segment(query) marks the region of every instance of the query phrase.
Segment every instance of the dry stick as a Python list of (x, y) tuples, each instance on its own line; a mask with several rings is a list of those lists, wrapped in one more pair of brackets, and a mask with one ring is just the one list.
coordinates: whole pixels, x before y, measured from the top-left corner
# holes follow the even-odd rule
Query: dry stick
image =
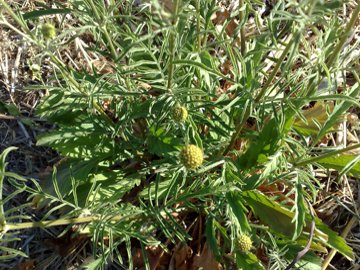
[[(348, 223), (345, 228), (341, 234), (341, 237), (346, 238), (349, 232), (351, 231), (352, 227), (357, 220), (358, 220), (358, 216), (354, 215)], [(324, 261), (322, 268), (322, 270), (325, 270), (328, 266), (333, 258), (337, 252), (335, 249), (332, 249)], [(360, 210), (360, 205), (357, 209), (358, 213)]]
[[(285, 268), (285, 270), (289, 270), (294, 267), (297, 262), (310, 250), (310, 248), (314, 234), (315, 226), (315, 220), (314, 215), (310, 209), (310, 212), (310, 213), (312, 217), (311, 227), (310, 230), (310, 234), (308, 242), (304, 249), (300, 251), (290, 264)], [(309, 208), (312, 209), (310, 203), (307, 201)]]

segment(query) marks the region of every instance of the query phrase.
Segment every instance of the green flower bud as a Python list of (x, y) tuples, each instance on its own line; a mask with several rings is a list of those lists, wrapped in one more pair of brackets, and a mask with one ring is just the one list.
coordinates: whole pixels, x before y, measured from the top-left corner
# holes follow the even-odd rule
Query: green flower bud
[(183, 122), (187, 119), (188, 115), (188, 112), (186, 108), (182, 106), (178, 106), (174, 108), (173, 113), (173, 119), (177, 122)]
[(48, 23), (46, 23), (42, 25), (41, 30), (42, 33), (45, 39), (51, 39), (55, 37), (56, 35), (56, 29), (53, 24)]
[(195, 169), (199, 167), (203, 162), (203, 153), (201, 149), (198, 146), (190, 144), (191, 145), (187, 145), (181, 150), (180, 155), (180, 159), (182, 164), (188, 169)]
[(238, 241), (238, 246), (240, 250), (240, 251), (245, 252), (249, 252), (251, 250), (252, 246), (252, 241), (250, 237), (244, 234), (243, 234), (239, 236)]

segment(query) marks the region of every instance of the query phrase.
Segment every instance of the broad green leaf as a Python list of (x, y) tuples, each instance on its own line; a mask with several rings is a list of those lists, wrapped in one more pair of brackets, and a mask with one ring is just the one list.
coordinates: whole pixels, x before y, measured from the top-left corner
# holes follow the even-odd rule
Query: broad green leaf
[(322, 241), (324, 244), (336, 250), (349, 260), (353, 260), (355, 257), (352, 248), (348, 245), (344, 239), (322, 222), (319, 218), (315, 218), (316, 229), (327, 235), (327, 241)]
[[(321, 270), (322, 265), (322, 261), (321, 259), (314, 251), (310, 250), (297, 262), (296, 266), (303, 270)], [(277, 243), (279, 247), (281, 249), (286, 246), (287, 251), (285, 255), (285, 257), (289, 262), (292, 261), (303, 248), (302, 246), (291, 244), (283, 243), (285, 244)]]
[(65, 127), (61, 128), (56, 131), (49, 132), (38, 136), (37, 141), (37, 145), (45, 145), (53, 147), (64, 155), (73, 158), (81, 158), (90, 159), (96, 157), (102, 156), (103, 157), (108, 155), (113, 147), (111, 141), (106, 135), (103, 130), (97, 129), (91, 124), (82, 124), (82, 125), (70, 127)]
[(253, 210), (255, 215), (259, 217), (260, 220), (271, 227), (271, 229), (279, 233), (291, 237), (294, 233), (295, 229), (295, 225), (292, 221), (294, 214), (289, 210), (285, 208), (278, 203), (274, 201), (260, 193), (255, 191), (245, 191), (241, 193), (242, 197), (246, 202)]
[[(294, 223), (292, 221), (294, 218), (295, 214), (271, 199), (256, 191), (246, 191), (241, 193), (244, 199), (254, 212), (257, 217), (274, 231), (286, 236), (292, 237), (296, 228)], [(351, 248), (347, 245), (346, 241), (335, 232), (328, 228), (320, 219), (316, 218), (316, 224), (315, 237), (319, 237), (319, 240), (324, 244), (335, 249), (349, 259), (353, 259), (354, 255)], [(307, 214), (306, 217), (306, 225), (305, 230), (308, 231), (311, 223), (311, 216)]]
[[(358, 158), (358, 155), (341, 155), (339, 156), (327, 157), (317, 161), (317, 163), (318, 163), (324, 166), (324, 167), (334, 169), (338, 171), (342, 171), (348, 164)], [(353, 167), (349, 169), (348, 173), (356, 177), (360, 177), (360, 161), (357, 161), (356, 163), (351, 166)]]
[(159, 156), (166, 156), (170, 153), (176, 151), (176, 146), (179, 145), (179, 141), (173, 136), (169, 135), (166, 134), (166, 132), (165, 128), (161, 127), (157, 128), (157, 130), (154, 126), (150, 128), (150, 133), (147, 139), (148, 148), (149, 152), (155, 154)]
[(236, 251), (236, 263), (240, 270), (265, 270), (264, 266), (261, 263), (256, 256), (252, 253), (248, 252), (249, 253), (245, 253), (238, 251)]
[[(55, 197), (58, 192), (62, 199), (71, 193), (72, 189), (72, 179), (80, 185), (86, 183), (89, 179), (89, 173), (96, 168), (99, 160), (91, 160), (87, 161), (79, 160), (68, 159), (61, 162), (56, 168), (53, 175), (49, 175), (45, 176), (40, 183), (44, 192)], [(43, 201), (37, 206), (41, 207), (47, 202)], [(56, 186), (52, 185), (54, 180), (56, 182)]]

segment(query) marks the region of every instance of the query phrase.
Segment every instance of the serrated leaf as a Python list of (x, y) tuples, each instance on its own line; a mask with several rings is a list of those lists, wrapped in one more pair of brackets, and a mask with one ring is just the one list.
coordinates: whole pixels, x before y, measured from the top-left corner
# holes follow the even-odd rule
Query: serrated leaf
[(73, 158), (82, 158), (89, 159), (102, 156), (103, 157), (109, 154), (110, 150), (112, 147), (111, 141), (106, 135), (103, 130), (95, 129), (92, 124), (84, 124), (77, 126), (60, 128), (59, 130), (46, 133), (38, 136), (37, 141), (37, 145), (45, 145), (53, 147), (64, 155)]

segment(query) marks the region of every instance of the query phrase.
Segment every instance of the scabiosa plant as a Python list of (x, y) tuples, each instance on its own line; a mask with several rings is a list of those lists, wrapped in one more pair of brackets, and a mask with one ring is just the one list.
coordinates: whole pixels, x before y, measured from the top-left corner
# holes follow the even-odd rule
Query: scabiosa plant
[(245, 234), (241, 234), (238, 238), (238, 246), (240, 251), (245, 252), (249, 252), (251, 250), (252, 246), (252, 242), (251, 238), (247, 235)]
[(188, 169), (195, 169), (202, 165), (203, 161), (203, 152), (198, 146), (191, 144), (184, 146), (180, 153), (180, 159), (182, 164)]
[(56, 35), (56, 29), (54, 25), (50, 23), (46, 23), (41, 26), (41, 31), (45, 39), (53, 39)]
[(173, 110), (172, 116), (175, 121), (178, 122), (185, 122), (188, 116), (188, 112), (186, 108), (183, 106), (176, 106)]

